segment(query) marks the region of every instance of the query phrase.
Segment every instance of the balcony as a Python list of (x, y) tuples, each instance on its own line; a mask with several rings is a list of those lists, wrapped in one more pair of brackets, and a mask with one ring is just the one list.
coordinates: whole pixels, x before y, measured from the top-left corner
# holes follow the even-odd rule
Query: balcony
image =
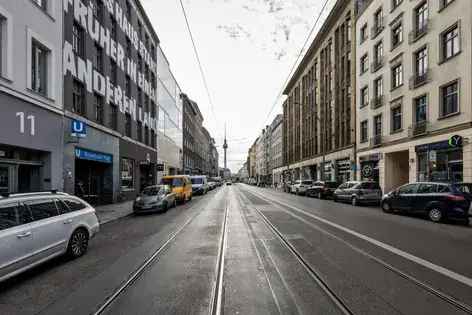
[(415, 74), (410, 78), (409, 83), (410, 89), (414, 89), (419, 87), (430, 82), (432, 78), (432, 71), (429, 69), (427, 69), (426, 72), (425, 72), (421, 74)]
[(373, 98), (372, 99), (370, 103), (370, 107), (373, 111), (374, 110), (382, 106), (383, 106), (384, 101), (384, 97), (385, 96), (381, 95)]
[(411, 44), (415, 42), (426, 34), (427, 34), (431, 27), (431, 21), (428, 19), (421, 27), (413, 29), (409, 34), (409, 43)]
[(409, 137), (416, 137), (421, 136), (427, 134), (428, 130), (429, 122), (427, 121), (420, 121), (422, 122), (413, 123), (409, 129)]
[(371, 38), (372, 40), (376, 38), (383, 30), (385, 26), (383, 25), (385, 24), (383, 20), (382, 21), (378, 23), (371, 28)]
[(381, 146), (383, 141), (383, 136), (381, 135), (375, 135), (374, 137), (370, 139), (370, 145), (372, 148), (375, 147)]
[(385, 62), (385, 58), (383, 57), (379, 57), (381, 58), (375, 58), (375, 60), (371, 63), (370, 67), (371, 71), (371, 73), (375, 73), (378, 70), (383, 67)]

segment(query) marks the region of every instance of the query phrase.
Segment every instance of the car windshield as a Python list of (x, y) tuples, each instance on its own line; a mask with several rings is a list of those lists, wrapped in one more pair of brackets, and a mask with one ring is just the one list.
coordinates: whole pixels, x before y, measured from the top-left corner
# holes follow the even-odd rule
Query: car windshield
[(163, 178), (161, 181), (161, 185), (167, 185), (173, 187), (179, 187), (183, 186), (183, 180), (180, 178)]
[(153, 186), (155, 187), (148, 187), (143, 190), (142, 193), (143, 196), (155, 196), (161, 194), (164, 190), (163, 188), (158, 186)]
[(192, 185), (193, 184), (203, 184), (203, 178), (191, 178)]

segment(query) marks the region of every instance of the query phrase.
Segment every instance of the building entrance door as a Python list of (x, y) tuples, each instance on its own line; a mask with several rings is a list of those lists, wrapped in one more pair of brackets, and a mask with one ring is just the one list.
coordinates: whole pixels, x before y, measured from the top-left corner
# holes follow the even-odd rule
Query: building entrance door
[(103, 163), (92, 161), (76, 159), (75, 164), (75, 194), (93, 205), (95, 205), (103, 203), (105, 188), (104, 190), (105, 173), (109, 165)]
[(32, 192), (41, 190), (40, 175), (40, 166), (23, 165), (19, 165), (18, 170), (18, 192), (23, 193)]

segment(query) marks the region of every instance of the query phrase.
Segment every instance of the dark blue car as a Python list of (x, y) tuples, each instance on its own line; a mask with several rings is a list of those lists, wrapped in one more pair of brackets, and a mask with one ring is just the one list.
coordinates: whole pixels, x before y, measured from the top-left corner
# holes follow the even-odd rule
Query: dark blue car
[(462, 220), (468, 224), (469, 218), (472, 214), (471, 202), (472, 200), (472, 184), (461, 183), (457, 184), (422, 182), (407, 184), (389, 193), (383, 197), (381, 205), (384, 212), (390, 213), (396, 211), (410, 213), (421, 213), (426, 214), (431, 221), (438, 222), (448, 219), (457, 219)]

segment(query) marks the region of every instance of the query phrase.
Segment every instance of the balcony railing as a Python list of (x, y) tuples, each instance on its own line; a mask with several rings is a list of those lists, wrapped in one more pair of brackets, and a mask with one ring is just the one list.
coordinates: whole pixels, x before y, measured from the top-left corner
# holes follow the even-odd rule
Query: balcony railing
[(425, 135), (428, 131), (429, 122), (425, 120), (426, 121), (415, 122), (417, 123), (412, 124), (410, 128), (409, 129), (409, 136), (411, 137), (415, 137), (423, 135)]
[(377, 96), (371, 99), (370, 105), (371, 109), (376, 109), (382, 106), (383, 106), (384, 98), (384, 97), (382, 94), (381, 96)]
[(426, 34), (427, 34), (431, 27), (431, 21), (428, 19), (421, 27), (413, 29), (409, 34), (409, 43), (411, 44), (415, 42), (420, 38)]
[(411, 77), (409, 82), (410, 88), (410, 89), (414, 89), (431, 81), (432, 77), (432, 71), (429, 69), (427, 69), (424, 73), (420, 74), (415, 74)]
[(381, 135), (376, 135), (370, 139), (370, 146), (373, 147), (377, 147), (381, 145), (382, 145), (383, 140), (383, 136)]
[(371, 64), (370, 68), (372, 73), (376, 72), (378, 70), (383, 67), (385, 58), (383, 57), (378, 57), (380, 58), (375, 58), (373, 62)]
[(385, 23), (384, 24), (384, 20), (382, 20), (382, 21), (375, 24), (371, 29), (371, 39), (374, 39), (383, 31)]

